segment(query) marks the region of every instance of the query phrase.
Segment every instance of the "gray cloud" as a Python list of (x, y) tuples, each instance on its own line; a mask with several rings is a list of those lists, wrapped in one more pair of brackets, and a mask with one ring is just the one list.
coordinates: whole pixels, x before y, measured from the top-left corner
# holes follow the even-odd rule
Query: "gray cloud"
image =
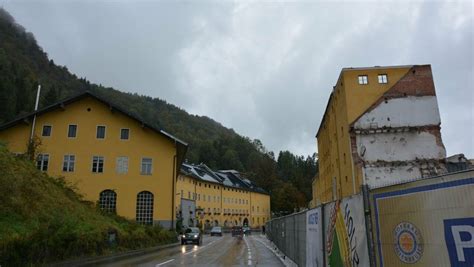
[(41, 45), (57, 63), (68, 66), (71, 71), (92, 81), (123, 90), (159, 97), (177, 105), (192, 113), (209, 116), (242, 134), (259, 139), (272, 151), (290, 150), (299, 154), (311, 154), (317, 150), (315, 136), (330, 92), (342, 67), (359, 66), (420, 64), (432, 64), (442, 120), (442, 136), (449, 154), (464, 153), (469, 157), (474, 158), (473, 10), (471, 2), (420, 2), (411, 3), (395, 3), (351, 2), (334, 4), (323, 2), (261, 3), (243, 2), (218, 4), (102, 2), (98, 4), (73, 2), (7, 2), (3, 5), (18, 21), (34, 34)]

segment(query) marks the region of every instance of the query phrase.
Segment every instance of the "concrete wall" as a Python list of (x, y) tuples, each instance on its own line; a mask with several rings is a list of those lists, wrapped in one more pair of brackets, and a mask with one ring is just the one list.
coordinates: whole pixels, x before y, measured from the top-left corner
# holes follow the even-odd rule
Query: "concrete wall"
[(436, 96), (427, 95), (423, 96), (410, 96), (394, 98), (388, 98), (380, 102), (356, 121), (353, 130), (355, 138), (358, 160), (362, 163), (365, 181), (372, 188), (403, 182), (416, 178), (432, 176), (444, 171), (442, 160), (446, 157), (446, 152), (440, 136), (440, 119)]
[(405, 181), (410, 177), (414, 178), (422, 176), (420, 168), (410, 165), (406, 165), (402, 166), (377, 166), (365, 167), (365, 173), (366, 181), (372, 188), (376, 188), (380, 187), (394, 184), (399, 183)]
[(357, 135), (356, 138), (358, 146), (359, 157), (365, 161), (373, 162), (371, 161), (411, 161), (419, 159), (439, 159), (444, 158), (446, 153), (444, 147), (437, 145), (437, 138), (434, 134), (427, 132), (407, 131), (409, 132), (394, 132), (365, 134)]
[(437, 125), (441, 124), (436, 96), (423, 96), (419, 97), (411, 96), (403, 98), (388, 99), (374, 109), (361, 116), (353, 126), (357, 129), (366, 129), (388, 127), (409, 127), (429, 125)]

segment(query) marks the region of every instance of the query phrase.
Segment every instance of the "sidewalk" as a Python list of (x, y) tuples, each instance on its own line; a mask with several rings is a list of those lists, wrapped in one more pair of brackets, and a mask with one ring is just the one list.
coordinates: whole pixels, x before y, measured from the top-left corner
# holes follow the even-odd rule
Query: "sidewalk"
[(256, 240), (263, 244), (263, 245), (278, 257), (286, 267), (297, 267), (298, 265), (294, 262), (282, 252), (278, 249), (276, 245), (268, 239), (266, 235), (262, 234), (259, 234)]

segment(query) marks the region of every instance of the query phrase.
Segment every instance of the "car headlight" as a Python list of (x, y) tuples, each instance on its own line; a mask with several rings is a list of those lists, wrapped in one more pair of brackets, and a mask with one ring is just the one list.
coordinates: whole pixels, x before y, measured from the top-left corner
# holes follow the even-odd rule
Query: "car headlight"
[(183, 238), (185, 238), (185, 235), (180, 236)]
[(194, 238), (197, 238), (198, 236), (199, 235), (194, 235)]

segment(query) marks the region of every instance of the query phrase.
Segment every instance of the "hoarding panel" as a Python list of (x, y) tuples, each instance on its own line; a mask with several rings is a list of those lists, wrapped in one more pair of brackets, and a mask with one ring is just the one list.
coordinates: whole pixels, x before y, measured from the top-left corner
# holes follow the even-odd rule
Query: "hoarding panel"
[(324, 254), (323, 254), (322, 227), (322, 220), (321, 212), (322, 210), (321, 207), (309, 210), (306, 213), (306, 266), (315, 267), (322, 267)]
[(326, 265), (331, 266), (370, 266), (366, 234), (365, 220), (362, 195), (355, 195), (345, 199), (327, 204), (324, 208), (325, 224), (325, 235)]
[(377, 262), (379, 266), (474, 266), (474, 178), (462, 179), (443, 177), (374, 190), (372, 195), (374, 232)]

